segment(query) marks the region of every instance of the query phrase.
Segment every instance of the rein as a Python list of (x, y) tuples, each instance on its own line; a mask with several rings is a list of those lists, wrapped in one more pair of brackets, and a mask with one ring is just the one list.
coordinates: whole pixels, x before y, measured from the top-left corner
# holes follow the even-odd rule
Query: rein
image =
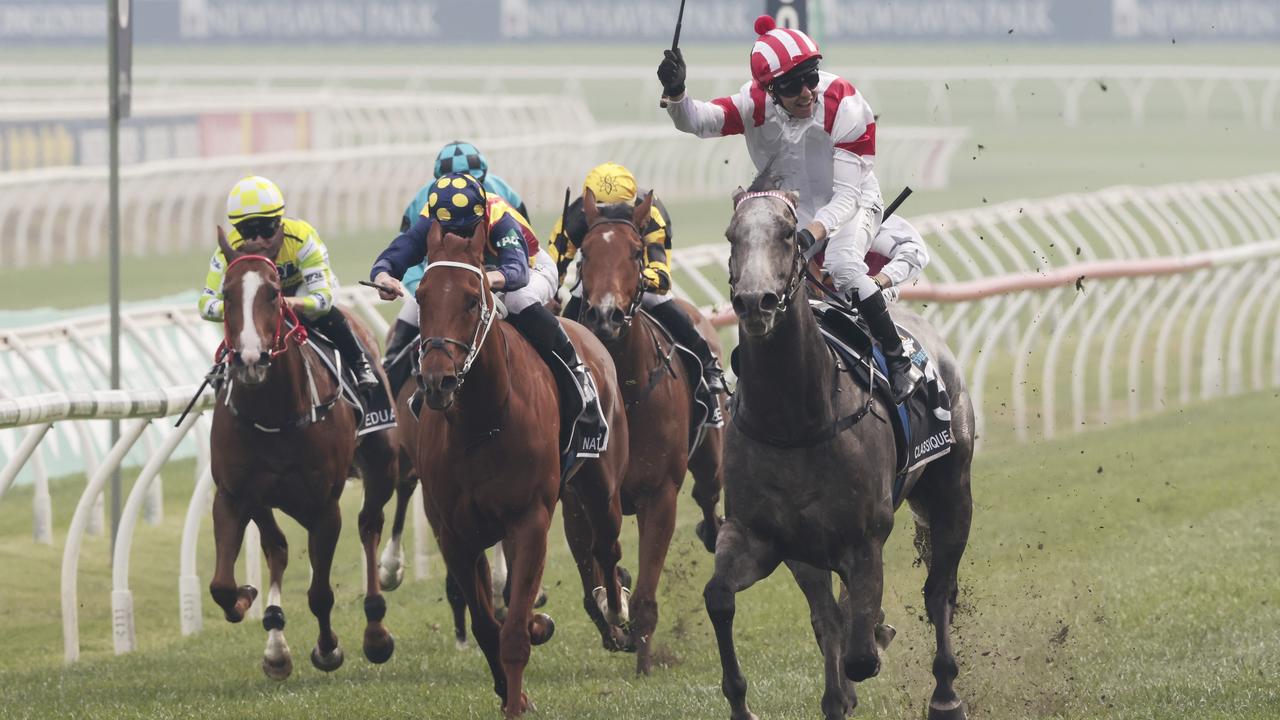
[[(661, 351), (661, 345), (657, 334), (654, 330), (652, 325), (646, 325), (651, 337), (654, 351), (655, 364), (649, 373), (647, 384), (633, 400), (626, 402), (625, 407), (628, 411), (642, 403), (655, 390), (663, 375), (664, 371), (675, 378), (676, 374), (672, 365), (671, 360), (676, 350), (675, 342), (671, 341), (670, 348), (664, 357)], [(651, 319), (654, 324), (658, 321)]]
[[(268, 363), (288, 350), (288, 341), (292, 339), (299, 346), (307, 340), (307, 330), (300, 322), (295, 312), (281, 295), (279, 299), (277, 321), (269, 353)], [(215, 351), (215, 362), (221, 362), (226, 355), (239, 355), (237, 351), (232, 350), (228, 338), (227, 318), (224, 311), (224, 338)], [(274, 261), (262, 255), (243, 255), (233, 260), (227, 267), (227, 271), (242, 261), (250, 260), (268, 263), (274, 272), (277, 266)], [(282, 330), (288, 324), (291, 328), (282, 334)]]
[[(471, 343), (466, 343), (452, 338), (442, 337), (427, 337), (422, 340), (419, 351), (419, 367), (427, 355), (435, 349), (444, 352), (453, 362), (458, 381), (458, 391), (463, 386), (466, 376), (478, 355), (491, 329), (497, 314), (496, 307), (496, 300), (488, 288), (488, 280), (483, 270), (471, 264), (452, 261), (436, 261), (428, 264), (423, 272), (423, 279), (432, 268), (445, 267), (464, 269), (479, 275), (484, 294), (488, 301), (483, 309)], [(451, 344), (456, 345), (466, 353), (461, 368), (446, 347)]]

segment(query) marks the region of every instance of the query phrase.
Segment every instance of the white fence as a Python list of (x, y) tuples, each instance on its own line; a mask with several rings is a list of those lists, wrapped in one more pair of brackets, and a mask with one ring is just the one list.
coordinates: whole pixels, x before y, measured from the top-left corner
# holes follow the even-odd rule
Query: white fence
[[(438, 144), (368, 146), (328, 151), (149, 163), (122, 168), (121, 229), (125, 253), (133, 255), (162, 254), (212, 246), (212, 226), (225, 220), (225, 195), (237, 179), (251, 173), (272, 177), (285, 191), (291, 214), (305, 218), (326, 233), (397, 229), (405, 202), (430, 178)], [(495, 168), (520, 191), (529, 207), (559, 207), (566, 185), (577, 187), (590, 167), (607, 159), (625, 163), (643, 183), (669, 198), (703, 199), (721, 197), (737, 184), (748, 183), (755, 173), (743, 143), (733, 138), (705, 142), (667, 127), (635, 126), (585, 132), (573, 127), (542, 135), (476, 139)], [(102, 168), (56, 168), (0, 174), (0, 266), (7, 268), (41, 266), (92, 259), (105, 252), (107, 206), (106, 171)], [(951, 158), (967, 134), (963, 129), (896, 128), (882, 134), (877, 165), (879, 178), (888, 186), (939, 187), (946, 184)]]
[[(1063, 122), (1071, 127), (1087, 120), (1082, 108), (1088, 92), (1117, 92), (1125, 98), (1125, 111), (1137, 127), (1147, 123), (1152, 95), (1169, 95), (1187, 122), (1201, 122), (1218, 109), (1228, 110), (1247, 125), (1275, 128), (1280, 122), (1280, 68), (1258, 66), (1116, 65), (910, 66), (851, 66), (831, 58), (826, 67), (847, 77), (874, 99), (882, 91), (912, 87), (918, 91), (925, 114), (949, 125), (953, 121), (953, 98), (968, 93), (968, 84), (981, 89), (982, 100), (1003, 120), (1015, 123), (1019, 118), (1019, 92), (1031, 86), (1053, 86)], [(632, 103), (653, 103), (659, 91), (654, 75), (657, 59), (650, 65), (552, 65), (490, 66), (374, 65), (254, 67), (253, 77), (257, 88), (285, 88), (303, 86), (366, 87), (372, 84), (412, 92), (459, 88), (459, 82), (492, 96), (507, 90), (526, 92), (529, 86), (552, 81), (551, 92), (588, 96), (601, 88), (615, 94), (622, 88)], [(51, 84), (74, 88), (65, 91), (101, 96), (104, 76), (101, 66), (0, 66), (0, 97), (31, 98), (47, 92), (33, 88)], [(193, 84), (244, 87), (244, 74), (237, 66), (190, 66), (136, 67), (134, 81), (137, 92), (186, 92)], [(691, 66), (690, 83), (695, 92), (726, 94), (737, 90), (747, 78), (745, 61), (740, 65)]]
[[(925, 314), (943, 329), (964, 368), (979, 416), (979, 436), (988, 437), (993, 418), (1002, 415), (1018, 438), (1054, 436), (1066, 418), (1071, 431), (1114, 421), (1125, 410), (1130, 418), (1202, 399), (1280, 386), (1280, 173), (1232, 180), (1141, 188), (1119, 187), (1097, 192), (915, 218), (936, 253), (927, 281), (904, 290), (904, 299), (921, 301)], [(177, 350), (131, 348), (135, 368), (158, 362), (170, 390), (32, 397), (0, 401), (1, 437), (0, 450), (6, 459), (0, 482), (0, 495), (29, 459), (41, 458), (41, 440), (55, 422), (89, 423), (76, 417), (143, 417), (127, 425), (120, 441), (90, 465), (90, 479), (71, 524), (63, 560), (64, 649), (69, 662), (79, 657), (75, 588), (79, 546), (105, 481), (151, 424), (146, 418), (176, 413), (202, 372), (218, 332), (192, 330), (192, 307), (147, 310), (126, 322), (125, 328), (172, 325), (171, 334), (204, 362), (182, 362)], [(41, 381), (60, 383), (75, 367), (41, 373), (35, 352), (85, 352), (89, 336), (100, 343), (106, 323), (100, 317), (6, 334), (4, 348)], [(195, 565), (195, 543), (211, 484), (203, 458), (184, 527), (179, 602), (184, 634), (199, 630), (201, 590)], [(722, 302), (727, 247), (710, 244), (677, 252), (677, 291), (701, 302)], [(135, 631), (128, 582), (129, 536), (122, 531), (113, 566), (113, 626), (117, 653), (131, 650)], [(161, 465), (201, 419), (193, 415), (146, 453), (147, 463), (126, 504), (125, 520), (130, 534)], [(372, 291), (346, 290), (343, 300), (372, 318)], [(93, 432), (73, 432), (66, 441), (87, 456), (95, 452)], [(254, 583), (259, 564), (255, 553), (247, 574)], [(144, 383), (152, 376), (139, 369), (129, 380)], [(1065, 411), (1059, 407), (1059, 393), (1070, 397)], [(415, 536), (423, 543), (426, 530), (415, 526)], [(419, 572), (426, 551), (418, 544)], [(144, 339), (137, 346), (157, 345), (158, 340)]]

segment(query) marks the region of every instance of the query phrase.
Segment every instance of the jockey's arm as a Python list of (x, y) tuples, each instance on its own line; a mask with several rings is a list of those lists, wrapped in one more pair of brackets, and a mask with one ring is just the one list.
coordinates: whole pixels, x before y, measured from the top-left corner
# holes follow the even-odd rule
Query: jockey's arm
[(840, 99), (829, 129), (833, 142), (833, 194), (830, 201), (815, 213), (814, 221), (822, 226), (826, 234), (833, 234), (856, 217), (860, 211), (878, 213), (881, 200), (877, 190), (873, 197), (868, 190), (879, 186), (874, 180), (875, 134), (875, 116), (868, 103), (847, 83), (841, 80), (831, 86), (834, 91), (846, 93)]
[(308, 317), (318, 317), (327, 314), (333, 307), (333, 276), (328, 261), (328, 253), (317, 233), (312, 230), (304, 240), (302, 249), (298, 253), (299, 264), (303, 279), (304, 294), (299, 295), (294, 307)]
[(211, 259), (204, 286), (198, 302), (199, 311), (202, 318), (212, 322), (222, 322), (224, 318), (224, 306), (222, 286), (226, 265), (221, 249), (215, 251)]
[(501, 288), (493, 288), (508, 292), (523, 288), (529, 281), (530, 262), (526, 242), (517, 222), (505, 216), (490, 229), (490, 242), (498, 257), (497, 270), (502, 276), (503, 280)]
[(370, 280), (376, 281), (379, 274), (385, 272), (396, 280), (402, 279), (408, 269), (422, 262), (426, 255), (426, 241), (431, 222), (428, 217), (420, 216), (409, 229), (400, 233), (378, 257), (370, 270)]
[(656, 200), (650, 212), (650, 220), (644, 229), (643, 244), (645, 261), (642, 273), (645, 280), (645, 290), (659, 294), (666, 294), (671, 288), (670, 252), (671, 242), (669, 231), (671, 226)]
[(718, 137), (743, 133), (743, 108), (749, 104), (746, 98), (748, 84), (736, 95), (714, 99), (709, 103), (691, 98), (687, 92), (676, 98), (671, 99), (667, 107), (667, 111), (677, 129), (703, 138)]

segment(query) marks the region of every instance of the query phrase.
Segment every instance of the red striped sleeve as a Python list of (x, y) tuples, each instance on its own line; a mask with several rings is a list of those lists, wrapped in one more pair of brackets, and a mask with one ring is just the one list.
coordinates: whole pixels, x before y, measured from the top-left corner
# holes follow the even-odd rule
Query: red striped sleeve
[(856, 89), (846, 80), (842, 78), (836, 78), (828, 87), (824, 94), (824, 107), (825, 111), (824, 126), (826, 133), (831, 134), (836, 119), (840, 104), (845, 98), (856, 95)]
[(868, 124), (867, 128), (864, 134), (855, 141), (844, 143), (837, 143), (834, 147), (862, 156), (874, 156), (876, 153), (875, 145), (876, 123), (873, 122)]
[(711, 104), (720, 107), (724, 112), (724, 121), (720, 133), (723, 136), (742, 134), (744, 131), (744, 126), (741, 114), (731, 97), (723, 97), (712, 100)]
[(765, 116), (765, 90), (757, 84), (753, 83), (750, 90), (749, 96), (753, 106), (753, 123), (755, 127), (759, 127), (764, 124)]

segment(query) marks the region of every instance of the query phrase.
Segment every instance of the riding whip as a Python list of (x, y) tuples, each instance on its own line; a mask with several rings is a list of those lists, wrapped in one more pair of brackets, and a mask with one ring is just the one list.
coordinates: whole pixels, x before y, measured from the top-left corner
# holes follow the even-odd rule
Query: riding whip
[[(679, 42), (682, 26), (683, 15), (685, 7), (685, 0), (681, 0), (676, 27), (675, 28), (671, 49), (673, 53), (678, 50)], [(660, 101), (660, 107), (665, 109), (669, 104), (671, 99), (664, 94)]]
[(901, 204), (912, 194), (913, 190), (908, 186), (904, 186), (904, 188), (898, 196), (890, 204), (883, 213), (882, 222), (892, 216)]

